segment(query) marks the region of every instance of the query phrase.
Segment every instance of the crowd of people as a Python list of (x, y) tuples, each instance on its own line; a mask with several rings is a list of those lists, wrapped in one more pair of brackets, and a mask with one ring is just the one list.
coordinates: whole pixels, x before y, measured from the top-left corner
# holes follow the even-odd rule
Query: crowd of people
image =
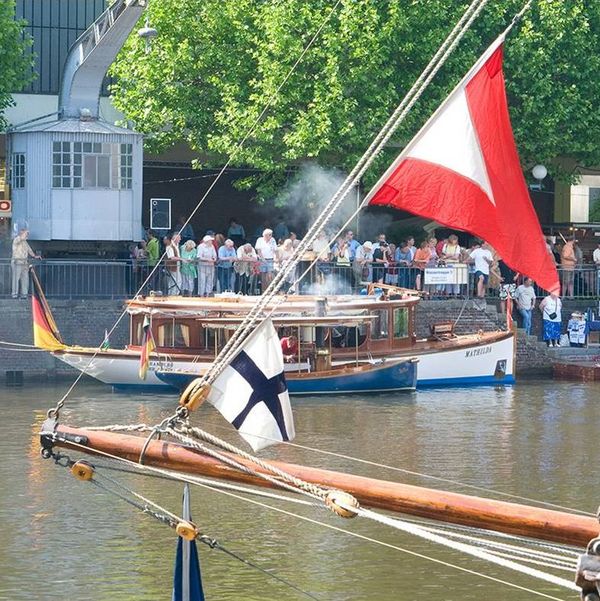
[[(533, 281), (511, 270), (485, 241), (474, 240), (467, 246), (461, 245), (458, 235), (453, 233), (440, 239), (430, 236), (416, 244), (413, 235), (396, 244), (387, 241), (385, 233), (380, 233), (375, 240), (358, 241), (350, 229), (342, 236), (333, 241), (325, 231), (319, 235), (299, 264), (300, 268), (312, 264), (312, 278), (334, 280), (338, 292), (349, 292), (369, 283), (387, 284), (419, 290), (429, 297), (444, 298), (459, 298), (468, 296), (467, 286), (473, 285), (473, 296), (482, 300), (491, 288), (496, 290), (503, 312), (510, 297), (513, 303), (513, 309), (526, 333), (531, 334), (534, 309), (539, 309), (543, 322), (543, 338), (549, 346), (560, 346), (561, 326), (561, 299), (555, 294), (545, 296), (538, 305)], [(207, 230), (203, 236), (196, 238), (192, 227), (181, 219), (176, 230), (159, 240), (154, 232), (148, 232), (147, 239), (132, 248), (131, 256), (141, 279), (156, 265), (164, 251), (165, 261), (161, 280), (150, 281), (150, 288), (163, 287), (166, 294), (205, 297), (224, 292), (258, 294), (268, 286), (274, 274), (293, 254), (300, 241), (281, 218), (273, 228), (266, 227), (249, 239), (244, 227), (233, 217), (225, 234)], [(454, 283), (429, 283), (424, 275), (427, 268), (453, 266), (470, 274), (468, 278), (457, 278)], [(567, 259), (577, 248), (576, 243), (565, 243), (556, 259), (559, 265), (568, 265)], [(297, 268), (288, 278), (288, 285), (292, 285), (300, 272)], [(600, 246), (594, 256), (600, 266)], [(548, 241), (548, 250), (554, 254), (555, 249)]]
[[(416, 244), (413, 235), (398, 243), (388, 242), (385, 233), (380, 233), (373, 242), (369, 240), (358, 241), (351, 229), (333, 241), (328, 233), (322, 232), (299, 260), (299, 269), (308, 266), (311, 281), (335, 280), (336, 292), (352, 292), (369, 283), (387, 284), (419, 290), (431, 297), (464, 297), (468, 295), (466, 273), (471, 272), (477, 297), (484, 298), (489, 287), (502, 291), (504, 282), (519, 283), (494, 250), (485, 243), (475, 240), (469, 247), (461, 246), (457, 233), (440, 239), (429, 237)], [(153, 288), (161, 287), (170, 295), (190, 295), (209, 296), (217, 292), (230, 292), (247, 294), (260, 293), (269, 285), (275, 272), (292, 256), (301, 239), (280, 219), (273, 228), (265, 227), (248, 238), (244, 227), (233, 217), (225, 234), (207, 230), (203, 236), (195, 237), (193, 228), (180, 219), (175, 230), (159, 239), (155, 232), (148, 232), (146, 239), (131, 247), (131, 258), (140, 278), (156, 265), (164, 252), (166, 258), (161, 282), (152, 281)], [(430, 283), (426, 277), (426, 268), (455, 267), (465, 272), (451, 283)], [(288, 284), (292, 285), (301, 272), (297, 268), (289, 275)]]
[[(325, 231), (321, 233), (287, 278), (289, 288), (306, 267), (310, 273), (309, 283), (330, 279), (334, 284), (331, 292), (343, 293), (356, 291), (368, 284), (387, 284), (421, 291), (428, 297), (444, 298), (473, 296), (482, 300), (491, 288), (497, 292), (503, 313), (509, 298), (525, 332), (531, 335), (533, 314), (537, 303), (534, 282), (509, 268), (498, 254), (485, 241), (473, 240), (469, 246), (461, 245), (457, 234), (452, 233), (440, 239), (429, 236), (416, 245), (414, 236), (409, 236), (397, 244), (387, 241), (385, 233), (380, 233), (374, 242), (357, 240), (352, 230), (347, 230), (344, 235), (333, 241)], [(224, 235), (208, 229), (203, 236), (196, 238), (193, 227), (181, 217), (173, 232), (159, 238), (155, 232), (149, 230), (144, 239), (129, 249), (135, 276), (134, 286), (136, 290), (146, 281), (145, 290), (160, 290), (169, 295), (209, 297), (215, 293), (261, 294), (271, 282), (275, 273), (291, 258), (301, 241), (280, 217), (273, 228), (265, 227), (248, 238), (244, 227), (233, 217)], [(561, 282), (564, 296), (571, 296), (580, 274), (577, 270), (584, 258), (576, 240), (563, 240), (564, 244), (558, 245), (549, 237), (546, 245), (561, 270)], [(28, 258), (41, 258), (28, 244), (28, 231), (23, 227), (12, 241), (12, 298), (25, 298), (28, 293)], [(555, 294), (549, 294), (539, 304), (543, 325), (543, 338), (549, 346), (559, 346), (562, 326), (562, 300)], [(426, 269), (435, 267), (452, 267), (463, 272), (463, 277), (456, 277), (452, 283), (432, 283), (426, 279)], [(597, 286), (600, 269), (600, 241), (592, 256), (597, 270), (590, 271), (595, 280), (589, 284)], [(160, 269), (154, 269), (163, 255), (165, 260)]]

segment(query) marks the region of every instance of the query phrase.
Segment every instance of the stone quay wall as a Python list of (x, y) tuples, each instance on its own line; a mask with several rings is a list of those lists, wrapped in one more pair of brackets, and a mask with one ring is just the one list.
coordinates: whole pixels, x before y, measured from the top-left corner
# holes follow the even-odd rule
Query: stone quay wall
[[(0, 381), (4, 380), (7, 371), (22, 371), (26, 378), (30, 376), (57, 377), (75, 373), (74, 369), (59, 361), (46, 352), (27, 348), (11, 347), (3, 343), (9, 342), (27, 345), (33, 344), (31, 302), (24, 300), (0, 299)], [(58, 327), (65, 342), (84, 346), (98, 346), (104, 338), (105, 331), (110, 331), (123, 309), (123, 302), (111, 300), (59, 300), (51, 299), (50, 305)], [(505, 329), (505, 317), (499, 314), (496, 305), (490, 303), (484, 308), (478, 308), (473, 301), (443, 300), (439, 301), (422, 301), (417, 308), (417, 337), (428, 337), (431, 324), (447, 321), (456, 322), (455, 331), (460, 334)], [(541, 318), (537, 310), (534, 319), (534, 332), (539, 336), (527, 336), (519, 329), (517, 352), (517, 374), (532, 374), (549, 373), (554, 356), (539, 339), (541, 328)], [(110, 336), (110, 347), (123, 348), (128, 340), (129, 318), (125, 316)], [(565, 306), (564, 315), (565, 325), (572, 310), (586, 308), (582, 306)]]

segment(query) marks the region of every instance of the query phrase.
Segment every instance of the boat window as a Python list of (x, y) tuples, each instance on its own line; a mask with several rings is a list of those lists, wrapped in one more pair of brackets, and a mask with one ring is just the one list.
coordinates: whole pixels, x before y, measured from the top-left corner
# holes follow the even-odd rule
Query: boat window
[(355, 327), (347, 327), (347, 345), (345, 346), (352, 347), (361, 346), (365, 342), (367, 335), (367, 328), (366, 324), (362, 323)]
[(183, 324), (176, 324), (175, 329), (174, 347), (190, 347), (190, 329), (189, 325)]
[(377, 317), (373, 320), (371, 328), (371, 338), (375, 340), (388, 338), (388, 328), (389, 310), (377, 310), (372, 313)]
[(394, 338), (404, 338), (408, 337), (408, 327), (409, 323), (408, 314), (408, 309), (404, 308), (394, 308)]
[(142, 345), (143, 341), (143, 319), (138, 319), (133, 322), (132, 330), (132, 334), (131, 345)]
[(172, 322), (167, 322), (159, 325), (157, 329), (157, 334), (156, 339), (158, 347), (170, 347), (174, 346), (173, 341), (173, 326)]

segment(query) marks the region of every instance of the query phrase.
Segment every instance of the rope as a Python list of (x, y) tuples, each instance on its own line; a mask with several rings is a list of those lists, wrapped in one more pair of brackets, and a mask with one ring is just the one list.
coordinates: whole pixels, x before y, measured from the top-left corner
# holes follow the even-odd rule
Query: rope
[[(265, 436), (256, 434), (256, 437), (276, 443), (280, 443), (291, 447), (309, 451), (370, 466), (402, 473), (460, 487), (527, 502), (543, 506), (587, 516), (596, 517), (596, 513), (506, 492), (424, 473), (360, 458), (341, 453), (321, 449), (288, 441), (282, 441)], [(134, 432), (151, 432), (154, 428), (146, 424), (137, 424), (129, 425), (114, 424), (105, 426), (86, 426), (85, 429), (95, 431)], [(251, 461), (259, 459), (232, 445), (228, 445), (225, 441), (204, 431), (198, 429), (198, 432), (202, 432), (203, 439), (218, 446), (225, 445), (221, 447), (233, 453), (238, 453)], [(213, 426), (224, 431), (230, 431), (228, 427), (217, 425)], [(511, 537), (511, 535), (501, 534), (505, 537)], [(574, 556), (579, 554), (575, 551)], [(463, 528), (468, 529), (465, 525)]]
[(451, 540), (443, 536), (427, 531), (420, 527), (401, 520), (382, 515), (368, 509), (358, 508), (358, 514), (366, 518), (427, 540), (487, 561), (542, 580), (551, 584), (579, 592), (580, 588), (573, 582), (541, 571), (530, 567), (521, 565), (511, 560), (503, 558), (465, 543)]
[[(183, 519), (156, 503), (127, 487), (116, 480), (98, 471), (99, 466), (95, 465), (94, 476), (89, 482), (104, 491), (114, 495), (145, 514), (154, 518), (158, 521), (174, 529)], [(307, 597), (318, 601), (318, 597), (287, 580), (279, 576), (223, 546), (219, 541), (204, 534), (197, 533), (196, 539), (211, 548), (221, 551), (227, 555), (283, 584)], [(60, 461), (67, 457), (59, 455), (55, 457), (55, 463), (63, 465)], [(116, 488), (111, 487), (98, 480), (99, 477), (108, 481)], [(126, 495), (132, 495), (133, 499)]]
[[(321, 449), (288, 441), (283, 441), (254, 433), (252, 434), (258, 438), (286, 445), (292, 447), (363, 464), (419, 477), (478, 491), (537, 504), (541, 506), (546, 506), (587, 516), (596, 517), (596, 513), (574, 508), (502, 491), (463, 482), (447, 478), (436, 476), (399, 467), (364, 459), (341, 453)], [(215, 424), (216, 428), (229, 431), (227, 427)]]
[[(429, 527), (428, 523), (422, 522), (421, 527), (426, 531), (448, 537), (459, 538), (477, 545), (489, 547), (489, 552), (501, 557), (505, 557), (542, 566), (571, 572), (575, 571), (577, 564), (577, 553), (563, 549), (563, 553), (570, 553), (574, 556), (549, 553), (535, 549), (510, 545), (479, 537), (463, 535), (456, 532)], [(204, 484), (210, 489), (225, 489), (252, 495), (314, 507), (322, 507), (304, 500), (280, 495), (265, 491), (261, 491), (242, 486), (219, 482), (195, 476), (186, 476), (191, 480), (199, 485)], [(118, 468), (113, 466), (95, 464), (96, 468), (119, 471), (134, 474), (140, 473), (134, 469)], [(142, 474), (146, 476), (155, 477), (172, 480), (172, 476), (164, 476), (153, 474)], [(491, 535), (498, 534), (490, 531), (483, 531)], [(536, 545), (541, 546), (536, 540)]]
[(212, 438), (219, 441), (218, 446), (235, 453), (252, 462), (259, 467), (274, 475), (278, 476), (281, 480), (269, 475), (254, 470), (223, 454), (213, 450), (185, 435), (172, 428), (167, 428), (165, 432), (184, 443), (188, 446), (201, 451), (238, 470), (263, 479), (279, 487), (285, 488), (294, 492), (300, 492), (317, 499), (323, 500), (329, 491), (318, 486), (304, 481), (268, 464), (257, 458), (237, 448), (195, 428), (186, 428), (186, 430), (199, 430), (193, 433), (198, 437), (206, 434), (208, 440)]
[[(208, 485), (200, 483), (193, 478), (180, 474), (173, 474), (167, 470), (139, 464), (130, 460), (119, 457), (103, 451), (94, 450), (95, 454), (101, 455), (132, 466), (142, 471), (157, 473), (174, 480), (199, 486), (225, 495), (240, 500), (287, 515), (291, 516), (310, 523), (316, 524), (335, 531), (342, 532), (360, 539), (392, 549), (467, 573), (474, 575), (514, 588), (521, 590), (556, 601), (563, 601), (562, 599), (482, 573), (445, 561), (363, 535), (279, 508), (261, 502), (254, 499), (249, 499), (229, 491), (216, 489)], [(70, 442), (70, 446), (89, 452), (89, 448), (78, 443)], [(372, 511), (368, 513), (378, 517), (377, 521), (385, 524), (385, 516), (380, 516)], [(363, 509), (358, 514), (363, 515), (368, 511)], [(542, 573), (545, 579), (547, 574)], [(568, 583), (571, 588), (574, 584)]]
[(312, 244), (352, 188), (356, 186), (368, 168), (387, 143), (392, 135), (430, 83), (486, 4), (489, 0), (474, 0), (465, 12), (412, 87), (383, 127), (340, 187), (328, 202), (288, 261), (283, 265), (261, 297), (220, 352), (215, 362), (198, 382), (198, 386), (212, 383), (230, 362), (259, 319), (260, 314), (284, 284), (288, 276), (295, 267), (304, 253)]

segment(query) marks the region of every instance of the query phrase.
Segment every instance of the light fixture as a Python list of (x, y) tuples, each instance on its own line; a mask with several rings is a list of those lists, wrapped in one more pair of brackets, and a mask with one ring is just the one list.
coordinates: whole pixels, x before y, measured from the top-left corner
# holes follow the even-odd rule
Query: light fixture
[(548, 172), (546, 167), (541, 164), (539, 164), (534, 166), (532, 170), (532, 174), (534, 178), (541, 182), (546, 177)]
[(145, 40), (145, 50), (147, 54), (150, 50), (150, 44), (153, 39), (158, 36), (158, 31), (154, 28), (150, 27), (149, 22), (149, 18), (150, 17), (146, 16), (145, 24), (143, 28), (139, 29), (137, 33), (139, 37)]

